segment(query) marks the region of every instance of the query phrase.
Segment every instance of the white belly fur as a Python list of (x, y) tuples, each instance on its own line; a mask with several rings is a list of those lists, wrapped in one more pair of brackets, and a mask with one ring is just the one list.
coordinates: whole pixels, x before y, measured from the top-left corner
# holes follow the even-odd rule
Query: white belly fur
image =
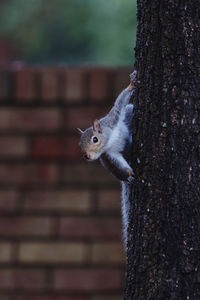
[(113, 130), (110, 137), (106, 148), (107, 151), (112, 149), (113, 152), (117, 152), (118, 153), (122, 151), (123, 151), (125, 142), (129, 137), (129, 134), (128, 129), (126, 125), (123, 121), (119, 121), (117, 125)]

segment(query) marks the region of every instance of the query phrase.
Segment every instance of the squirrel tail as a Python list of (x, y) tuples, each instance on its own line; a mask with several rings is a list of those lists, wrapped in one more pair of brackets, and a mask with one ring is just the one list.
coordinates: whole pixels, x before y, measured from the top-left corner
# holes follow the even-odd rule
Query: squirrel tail
[(121, 188), (122, 206), (122, 213), (123, 231), (123, 237), (125, 248), (126, 249), (127, 249), (128, 233), (129, 216), (130, 202), (129, 203), (131, 187), (127, 182), (121, 181)]

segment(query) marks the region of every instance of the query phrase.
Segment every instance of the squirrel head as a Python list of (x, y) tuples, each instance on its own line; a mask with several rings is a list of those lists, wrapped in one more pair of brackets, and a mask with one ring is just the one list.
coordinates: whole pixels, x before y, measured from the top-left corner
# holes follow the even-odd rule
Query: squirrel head
[(86, 160), (91, 161), (98, 159), (103, 152), (105, 144), (105, 140), (101, 126), (99, 121), (96, 119), (91, 127), (88, 128), (84, 131), (78, 129), (79, 133), (81, 133), (81, 137), (80, 140), (79, 145), (81, 148), (83, 155)]

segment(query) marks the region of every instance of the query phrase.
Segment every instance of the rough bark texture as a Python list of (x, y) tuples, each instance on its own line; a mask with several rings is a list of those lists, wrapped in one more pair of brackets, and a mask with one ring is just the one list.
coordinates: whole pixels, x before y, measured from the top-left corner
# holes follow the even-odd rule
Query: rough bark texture
[(133, 154), (133, 165), (136, 177), (131, 203), (126, 281), (125, 294), (125, 299), (129, 300), (134, 299), (154, 300), (161, 299), (179, 300), (190, 299), (200, 299), (200, 5), (199, 1), (183, 0), (138, 0), (138, 25), (136, 51), (137, 84), (136, 88)]

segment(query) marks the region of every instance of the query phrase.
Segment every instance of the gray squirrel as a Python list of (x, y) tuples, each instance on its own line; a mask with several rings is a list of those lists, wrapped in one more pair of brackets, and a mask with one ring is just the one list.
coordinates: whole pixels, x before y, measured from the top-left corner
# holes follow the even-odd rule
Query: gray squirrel
[(132, 139), (132, 128), (133, 104), (129, 104), (130, 99), (134, 91), (136, 72), (135, 70), (130, 76), (131, 78), (131, 84), (121, 92), (117, 98), (112, 108), (106, 116), (98, 120), (95, 120), (92, 126), (83, 131), (81, 129), (77, 128), (81, 135), (79, 144), (81, 148), (84, 158), (88, 161), (93, 161), (99, 159), (102, 165), (112, 173), (115, 177), (121, 181), (122, 191), (122, 208), (123, 230), (124, 242), (126, 247), (127, 241), (128, 218), (129, 208), (129, 201), (130, 185), (134, 180), (134, 174), (130, 164), (130, 150)]

